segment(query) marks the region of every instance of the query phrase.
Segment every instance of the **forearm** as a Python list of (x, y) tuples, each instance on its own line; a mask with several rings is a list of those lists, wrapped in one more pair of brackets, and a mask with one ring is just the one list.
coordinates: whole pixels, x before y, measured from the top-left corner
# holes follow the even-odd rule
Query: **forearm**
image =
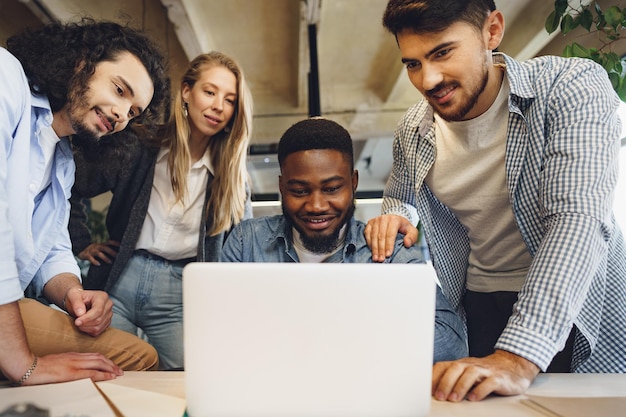
[(4, 305), (0, 305), (0, 321), (2, 324), (0, 327), (0, 372), (12, 381), (18, 381), (32, 364), (33, 360), (33, 356), (28, 345), (23, 323), (17, 301)]
[[(601, 229), (596, 220), (586, 215), (572, 214), (551, 223), (540, 248), (535, 256), (525, 284), (514, 307), (512, 317), (495, 347), (526, 358), (545, 370), (554, 356), (564, 345), (571, 330), (574, 320), (581, 320), (580, 314), (583, 306), (594, 286), (593, 281), (601, 272), (607, 249)], [(562, 250), (563, 246), (556, 242), (568, 242), (567, 251)], [(582, 321), (584, 327), (592, 328), (594, 323)]]
[(47, 299), (65, 310), (64, 302), (65, 298), (70, 290), (76, 291), (77, 290), (82, 291), (83, 288), (81, 283), (76, 275), (69, 273), (63, 273), (55, 276), (46, 284), (43, 290), (44, 295)]

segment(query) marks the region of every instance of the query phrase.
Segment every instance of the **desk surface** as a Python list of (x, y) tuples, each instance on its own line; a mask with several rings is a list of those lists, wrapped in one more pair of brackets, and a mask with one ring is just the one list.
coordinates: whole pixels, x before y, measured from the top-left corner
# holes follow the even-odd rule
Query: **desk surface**
[[(540, 374), (531, 386), (526, 395), (507, 397), (492, 396), (483, 401), (474, 403), (466, 401), (459, 403), (451, 403), (432, 400), (430, 417), (470, 417), (474, 416), (487, 417), (543, 417), (547, 416), (523, 403), (530, 396), (567, 397), (577, 398), (582, 397), (626, 397), (626, 374)], [(184, 399), (184, 372), (127, 372), (124, 376), (108, 383)], [(623, 415), (624, 410), (618, 410), (615, 415)], [(601, 417), (596, 413), (593, 417)], [(115, 403), (115, 398), (109, 399)]]

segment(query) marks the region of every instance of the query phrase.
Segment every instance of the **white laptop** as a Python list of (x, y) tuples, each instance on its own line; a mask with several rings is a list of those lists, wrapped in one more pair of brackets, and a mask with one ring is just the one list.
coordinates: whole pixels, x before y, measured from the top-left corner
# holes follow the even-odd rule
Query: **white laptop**
[(427, 417), (430, 407), (435, 301), (435, 274), (432, 266), (425, 264), (309, 264), (287, 263), (191, 263), (185, 267), (183, 274), (185, 373), (187, 413), (191, 417)]

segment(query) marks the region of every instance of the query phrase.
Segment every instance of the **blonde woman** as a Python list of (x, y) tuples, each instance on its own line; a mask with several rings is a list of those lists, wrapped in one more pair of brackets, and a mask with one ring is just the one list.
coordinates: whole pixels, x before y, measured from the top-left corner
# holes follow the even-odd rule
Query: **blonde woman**
[[(252, 114), (252, 100), (241, 69), (233, 59), (219, 52), (212, 52), (197, 57), (191, 62), (181, 81), (169, 120), (150, 141), (158, 143), (152, 147), (147, 140), (136, 136), (122, 152), (104, 147), (99, 151), (112, 154), (106, 164), (94, 164), (87, 155), (77, 155), (77, 180), (73, 192), (73, 207), (70, 228), (74, 252), (80, 259), (90, 262), (88, 275), (84, 278), (86, 288), (100, 288), (108, 292), (114, 304), (112, 326), (135, 334), (140, 328), (149, 341), (158, 350), (161, 369), (174, 369), (183, 367), (182, 284), (182, 268), (191, 261), (218, 261), (226, 232), (243, 219), (252, 217), (246, 167), (246, 155), (250, 137)], [(107, 215), (107, 228), (110, 240), (104, 244), (92, 242), (79, 201), (112, 190), (113, 196)]]

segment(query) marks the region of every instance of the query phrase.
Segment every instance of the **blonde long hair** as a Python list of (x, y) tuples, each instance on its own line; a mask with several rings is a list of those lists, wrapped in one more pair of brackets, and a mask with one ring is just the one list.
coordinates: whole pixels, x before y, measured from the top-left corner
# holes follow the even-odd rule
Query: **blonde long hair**
[(186, 84), (192, 88), (204, 70), (217, 66), (223, 66), (234, 74), (237, 80), (237, 96), (236, 109), (227, 127), (210, 138), (208, 145), (209, 155), (214, 172), (214, 178), (207, 208), (207, 215), (212, 215), (212, 228), (206, 232), (213, 235), (229, 230), (233, 225), (239, 223), (243, 216), (246, 202), (246, 186), (248, 179), (246, 157), (251, 134), (253, 109), (252, 98), (241, 69), (234, 59), (220, 52), (213, 51), (209, 53), (200, 55), (192, 60), (182, 78), (169, 121), (164, 127), (161, 146), (169, 148), (168, 167), (171, 174), (171, 183), (177, 201), (184, 202), (187, 186), (187, 177), (191, 164), (191, 158), (189, 146), (190, 126), (188, 119), (184, 114), (182, 96), (182, 86)]

